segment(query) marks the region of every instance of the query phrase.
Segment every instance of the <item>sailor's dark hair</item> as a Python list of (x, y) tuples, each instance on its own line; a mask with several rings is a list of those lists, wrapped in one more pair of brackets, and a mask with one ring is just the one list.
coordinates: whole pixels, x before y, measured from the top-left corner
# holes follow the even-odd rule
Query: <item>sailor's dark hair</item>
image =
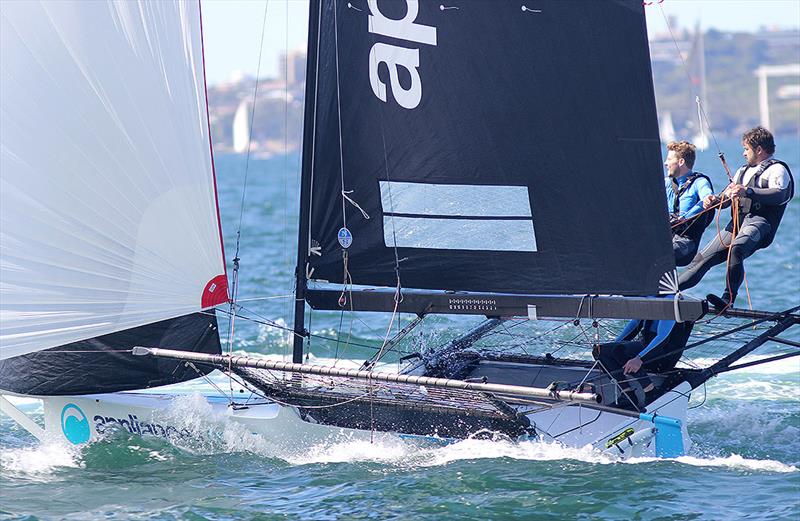
[(758, 126), (745, 132), (742, 137), (742, 142), (747, 144), (755, 150), (759, 146), (761, 146), (763, 150), (769, 154), (773, 154), (775, 150), (774, 138), (771, 132), (762, 126)]
[(696, 156), (696, 146), (686, 141), (672, 141), (667, 144), (667, 151), (674, 151), (678, 158), (684, 159), (686, 166), (690, 169), (692, 169), (694, 165)]

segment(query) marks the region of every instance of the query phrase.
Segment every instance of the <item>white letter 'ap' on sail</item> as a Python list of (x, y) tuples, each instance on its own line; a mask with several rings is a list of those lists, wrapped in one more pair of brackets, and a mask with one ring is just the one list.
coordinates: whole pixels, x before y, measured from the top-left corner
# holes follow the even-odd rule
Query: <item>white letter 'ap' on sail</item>
[[(419, 105), (422, 95), (422, 82), (418, 71), (419, 63), (419, 50), (406, 48), (384, 43), (375, 43), (370, 51), (369, 58), (370, 84), (375, 95), (383, 102), (387, 101), (386, 85), (378, 75), (379, 64), (384, 63), (388, 69), (393, 95), (399, 106), (408, 109), (414, 109)], [(368, 32), (407, 41), (436, 46), (436, 28), (415, 23), (419, 8), (417, 0), (406, 0), (406, 16), (399, 20), (387, 18), (380, 10), (376, 0), (369, 0), (368, 4), (371, 12), (368, 23)], [(398, 67), (403, 67), (409, 74), (411, 81), (410, 87), (406, 89), (400, 84)]]

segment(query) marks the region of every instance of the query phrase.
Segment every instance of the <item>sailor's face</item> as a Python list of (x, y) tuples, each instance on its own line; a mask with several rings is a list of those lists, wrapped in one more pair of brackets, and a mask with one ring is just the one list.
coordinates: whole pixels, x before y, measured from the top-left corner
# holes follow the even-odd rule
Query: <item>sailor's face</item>
[(677, 156), (676, 152), (671, 150), (668, 153), (664, 164), (667, 175), (671, 178), (675, 178), (679, 177), (681, 168), (686, 161), (682, 159)]
[(742, 154), (745, 159), (748, 166), (755, 166), (759, 163), (757, 159), (757, 151), (753, 149), (750, 145), (746, 143), (742, 143), (743, 148), (743, 152)]

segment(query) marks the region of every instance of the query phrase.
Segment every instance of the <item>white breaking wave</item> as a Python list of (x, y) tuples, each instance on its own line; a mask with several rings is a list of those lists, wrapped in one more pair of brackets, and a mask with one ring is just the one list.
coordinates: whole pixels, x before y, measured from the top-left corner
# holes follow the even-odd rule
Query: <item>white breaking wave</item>
[(24, 476), (29, 479), (46, 478), (60, 468), (68, 467), (77, 468), (81, 466), (80, 455), (80, 450), (74, 446), (70, 446), (65, 443), (53, 442), (48, 442), (31, 447), (4, 449), (0, 450), (0, 467), (6, 477), (13, 476)]
[(760, 460), (743, 458), (735, 453), (727, 457), (707, 458), (709, 459), (689, 456), (685, 456), (677, 458), (679, 462), (695, 466), (712, 467), (723, 467), (738, 468), (756, 471), (774, 472), (783, 473), (797, 472), (798, 468), (793, 465), (788, 465), (778, 461), (772, 460)]
[(376, 462), (388, 464), (397, 464), (412, 458), (414, 453), (418, 450), (412, 443), (406, 443), (397, 437), (393, 439), (382, 439), (374, 443), (368, 440), (350, 439), (314, 445), (296, 453), (281, 455), (277, 456), (294, 465), (338, 463)]
[(181, 440), (180, 447), (193, 453), (244, 452), (250, 452), (266, 456), (272, 456), (274, 451), (271, 443), (263, 437), (253, 433), (243, 424), (230, 420), (226, 415), (215, 413), (211, 406), (201, 394), (195, 393), (190, 395), (180, 396), (173, 401), (166, 414), (172, 424), (181, 429), (186, 429), (194, 435), (191, 439)]
[(518, 460), (547, 461), (560, 460), (573, 460), (596, 464), (606, 464), (621, 461), (614, 456), (600, 451), (590, 446), (586, 446), (579, 448), (566, 446), (558, 443), (550, 442), (521, 442), (468, 439), (430, 451), (428, 460), (422, 463), (425, 466), (436, 466), (445, 465), (458, 460), (489, 459), (508, 458)]
[[(507, 458), (517, 460), (540, 461), (573, 460), (591, 464), (646, 464), (665, 460), (657, 458), (634, 458), (622, 460), (612, 454), (603, 452), (589, 446), (577, 448), (550, 442), (520, 442), (469, 439), (442, 446), (416, 442), (411, 443), (398, 439), (392, 440), (382, 439), (372, 443), (366, 440), (351, 440), (309, 447), (303, 454), (279, 457), (294, 465), (373, 462), (404, 467), (427, 467), (444, 466), (461, 460), (494, 459)], [(695, 456), (684, 456), (674, 460), (680, 463), (695, 466), (736, 468), (753, 471), (785, 473), (798, 472), (798, 467), (773, 460), (748, 459), (736, 454), (725, 457), (704, 458)]]
[(690, 410), (688, 420), (690, 433), (712, 440), (713, 445), (721, 441), (730, 446), (757, 448), (765, 443), (788, 453), (798, 453), (800, 449), (800, 431), (789, 418), (792, 412), (780, 404), (767, 404), (751, 401), (738, 401), (723, 401)]
[[(773, 460), (768, 460), (748, 459), (736, 454), (725, 457), (718, 457), (704, 458), (692, 456), (684, 456), (676, 458), (675, 461), (689, 465), (701, 467), (717, 467), (736, 468), (745, 470), (782, 473), (790, 473), (799, 471), (796, 466), (787, 464)], [(635, 464), (648, 463), (656, 461), (663, 461), (656, 458), (632, 458), (625, 463), (631, 463)]]

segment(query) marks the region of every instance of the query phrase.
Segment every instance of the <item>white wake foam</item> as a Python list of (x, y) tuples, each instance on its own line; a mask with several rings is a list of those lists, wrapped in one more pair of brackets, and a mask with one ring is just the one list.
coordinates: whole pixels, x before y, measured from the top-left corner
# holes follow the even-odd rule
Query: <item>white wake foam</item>
[(426, 461), (420, 463), (425, 466), (437, 466), (446, 465), (452, 462), (462, 460), (491, 459), (508, 458), (518, 460), (549, 461), (560, 460), (573, 460), (596, 464), (606, 464), (620, 461), (613, 456), (602, 452), (590, 446), (580, 447), (571, 447), (552, 442), (538, 442), (534, 441), (526, 442), (499, 441), (479, 439), (467, 439), (443, 447), (430, 450)]
[(0, 466), (5, 476), (24, 476), (29, 479), (46, 478), (59, 468), (68, 467), (76, 468), (81, 466), (80, 457), (80, 451), (76, 447), (57, 442), (46, 442), (35, 446), (20, 448), (9, 448), (0, 450)]
[(735, 453), (727, 457), (701, 458), (690, 456), (677, 457), (677, 461), (690, 465), (706, 467), (722, 467), (737, 468), (756, 471), (783, 473), (797, 472), (798, 468), (793, 465), (788, 465), (778, 461), (772, 460), (760, 460), (743, 458)]
[(405, 442), (399, 438), (388, 439), (384, 438), (376, 442), (348, 437), (342, 441), (338, 441), (337, 436), (335, 441), (320, 443), (309, 447), (301, 451), (277, 455), (282, 459), (293, 465), (336, 463), (376, 462), (387, 464), (401, 464), (414, 456), (419, 450), (414, 444)]
[(186, 429), (194, 436), (176, 443), (183, 449), (198, 453), (237, 452), (249, 452), (266, 456), (272, 456), (273, 449), (270, 443), (260, 435), (250, 432), (245, 425), (232, 420), (223, 413), (216, 413), (203, 395), (196, 393), (188, 395), (178, 396), (172, 402), (166, 413), (169, 419), (179, 430)]
[[(442, 446), (405, 441), (398, 438), (394, 440), (383, 439), (371, 443), (367, 440), (351, 440), (311, 446), (301, 455), (277, 455), (292, 465), (374, 462), (406, 468), (443, 466), (460, 461), (507, 458), (516, 460), (539, 461), (571, 460), (592, 464), (647, 464), (664, 461), (658, 458), (631, 458), (624, 461), (615, 455), (603, 452), (589, 446), (577, 448), (550, 442), (515, 442), (469, 439)], [(798, 472), (798, 467), (773, 460), (748, 459), (736, 454), (725, 457), (710, 457), (684, 456), (673, 460), (690, 466), (735, 468), (752, 471), (785, 473)]]

